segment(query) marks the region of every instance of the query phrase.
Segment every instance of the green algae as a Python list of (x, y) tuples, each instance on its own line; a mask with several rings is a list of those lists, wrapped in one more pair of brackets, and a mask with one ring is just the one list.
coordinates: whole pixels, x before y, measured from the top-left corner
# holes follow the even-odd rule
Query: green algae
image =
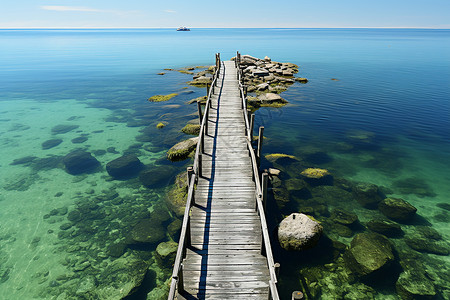
[(195, 135), (195, 136), (199, 135), (201, 126), (197, 124), (187, 124), (181, 131), (186, 134), (191, 135)]

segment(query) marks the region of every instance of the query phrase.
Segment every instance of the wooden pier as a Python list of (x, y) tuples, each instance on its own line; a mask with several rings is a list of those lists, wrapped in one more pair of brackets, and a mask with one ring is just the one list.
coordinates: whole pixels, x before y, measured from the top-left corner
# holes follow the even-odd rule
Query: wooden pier
[(265, 208), (268, 174), (260, 174), (258, 164), (261, 153), (263, 127), (259, 128), (259, 137), (256, 152), (252, 145), (254, 117), (247, 110), (246, 95), (241, 82), (240, 53), (234, 61), (220, 61), (220, 54), (216, 54), (216, 69), (211, 86), (208, 90), (208, 99), (203, 111), (199, 105), (201, 128), (193, 166), (188, 169), (189, 191), (177, 255), (173, 271), (169, 300), (176, 299), (279, 299), (277, 288), (277, 272), (280, 264), (274, 264), (265, 214)]

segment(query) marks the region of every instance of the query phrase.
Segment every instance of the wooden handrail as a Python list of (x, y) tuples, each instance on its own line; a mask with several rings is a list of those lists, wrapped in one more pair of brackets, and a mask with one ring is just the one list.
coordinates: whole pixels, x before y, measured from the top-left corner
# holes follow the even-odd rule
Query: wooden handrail
[(200, 157), (203, 151), (201, 139), (205, 133), (206, 127), (207, 126), (209, 110), (211, 106), (211, 96), (214, 91), (214, 86), (216, 85), (221, 66), (220, 57), (220, 53), (216, 55), (216, 68), (211, 86), (209, 90), (205, 110), (203, 114), (199, 136), (199, 141), (198, 141), (195, 153), (193, 167), (193, 173), (188, 180), (189, 187), (188, 188), (188, 194), (179, 241), (178, 247), (173, 269), (171, 284), (169, 292), (168, 300), (174, 300), (178, 289), (181, 293), (183, 287), (179, 286), (182, 281), (180, 277), (182, 276), (182, 262), (185, 256), (186, 249), (187, 245), (186, 241), (189, 234), (190, 222), (190, 211), (195, 200), (194, 197), (194, 187), (201, 172), (199, 167), (200, 163)]
[(252, 132), (250, 123), (248, 119), (247, 107), (246, 102), (246, 98), (241, 81), (240, 62), (240, 55), (237, 51), (236, 61), (236, 65), (238, 69), (237, 75), (238, 77), (239, 87), (242, 100), (242, 106), (245, 122), (247, 137), (247, 145), (250, 153), (253, 175), (255, 182), (255, 188), (256, 208), (260, 217), (261, 227), (263, 236), (262, 237), (268, 266), (270, 275), (269, 288), (269, 299), (279, 300), (279, 296), (276, 284), (278, 283), (275, 264), (274, 262), (270, 239), (265, 212), (264, 205), (262, 201), (263, 194), (261, 181), (260, 178), (258, 164), (255, 152), (252, 145)]

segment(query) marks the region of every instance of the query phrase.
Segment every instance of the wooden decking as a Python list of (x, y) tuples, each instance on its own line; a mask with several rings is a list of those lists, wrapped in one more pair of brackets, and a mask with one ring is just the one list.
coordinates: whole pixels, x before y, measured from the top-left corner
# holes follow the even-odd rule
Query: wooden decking
[(211, 105), (207, 121), (207, 133), (204, 137), (204, 148), (202, 156), (201, 171), (194, 194), (195, 203), (191, 210), (190, 230), (191, 236), (191, 246), (187, 248), (182, 270), (185, 290), (178, 295), (178, 299), (267, 299), (269, 295), (269, 284), (270, 276), (266, 258), (261, 253), (262, 235), (260, 218), (256, 210), (255, 191), (255, 183), (252, 178), (252, 164), (248, 148), (245, 123), (235, 63), (231, 61), (222, 62), (217, 82), (217, 86), (211, 96)]

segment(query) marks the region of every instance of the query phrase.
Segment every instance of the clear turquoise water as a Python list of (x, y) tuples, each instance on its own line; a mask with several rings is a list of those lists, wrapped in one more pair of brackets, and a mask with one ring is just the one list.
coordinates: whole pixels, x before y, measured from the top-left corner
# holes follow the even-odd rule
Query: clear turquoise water
[[(144, 188), (134, 181), (108, 181), (104, 165), (119, 155), (111, 152), (96, 156), (104, 170), (77, 180), (59, 167), (38, 169), (26, 164), (9, 165), (16, 159), (32, 155), (40, 158), (65, 155), (77, 147), (93, 151), (115, 147), (120, 154), (130, 150), (130, 146), (139, 147), (139, 159), (148, 166), (170, 164), (164, 161), (165, 151), (175, 142), (184, 138), (179, 132), (196, 108), (184, 104), (188, 100), (205, 94), (204, 90), (190, 87), (191, 95), (185, 92), (186, 83), (191, 76), (170, 71), (164, 76), (157, 75), (162, 69), (213, 64), (214, 53), (220, 52), (223, 60), (231, 58), (237, 51), (257, 57), (268, 56), (277, 61), (297, 63), (300, 67), (299, 76), (309, 78), (308, 85), (295, 84), (282, 95), (292, 104), (280, 109), (259, 109), (255, 123), (266, 126), (265, 135), (269, 138), (264, 147), (264, 153), (281, 152), (300, 156), (310, 147), (326, 153), (331, 159), (317, 165), (330, 169), (336, 175), (349, 180), (368, 182), (390, 188), (393, 195), (407, 200), (418, 208), (418, 213), (448, 240), (449, 235), (448, 212), (435, 204), (449, 203), (450, 125), (450, 30), (376, 29), (196, 29), (186, 33), (163, 29), (136, 30), (0, 30), (0, 189), (0, 269), (0, 299), (18, 299), (31, 295), (38, 298), (53, 298), (71, 283), (79, 282), (95, 273), (78, 273), (69, 280), (53, 282), (59, 276), (68, 272), (60, 258), (72, 255), (67, 249), (67, 239), (58, 239), (59, 226), (67, 221), (65, 216), (43, 217), (53, 209), (67, 206), (69, 211), (84, 201), (90, 201), (96, 196), (105, 195), (105, 190), (114, 189), (125, 199), (130, 196), (144, 207), (164, 201), (165, 188), (174, 182), (170, 176), (153, 189)], [(276, 257), (282, 264), (280, 289), (284, 298), (300, 285), (298, 274), (306, 262), (290, 263), (287, 257)], [(155, 138), (142, 144), (134, 139), (142, 127), (129, 127), (131, 121), (142, 120), (142, 115), (151, 126), (162, 120), (170, 122), (164, 132), (155, 132)], [(76, 124), (79, 128), (57, 137), (64, 141), (55, 148), (43, 150), (40, 143), (52, 138), (51, 128), (60, 124)], [(397, 188), (393, 183), (408, 178), (416, 178), (421, 186), (427, 184), (432, 196)], [(450, 267), (448, 257), (425, 254), (420, 258), (430, 268), (440, 262), (443, 274)], [(342, 151), (342, 142), (351, 143), (351, 136), (362, 132), (370, 137), (369, 144)], [(183, 92), (170, 102), (150, 103), (146, 100), (150, 95)], [(376, 288), (378, 299), (396, 298), (393, 284)], [(370, 220), (375, 212), (355, 207), (349, 209), (357, 213), (361, 223)], [(450, 289), (445, 279), (437, 285), (441, 297), (448, 297)], [(95, 233), (85, 242), (95, 244), (100, 253), (107, 242), (96, 242), (99, 236)], [(156, 281), (161, 285), (168, 275), (154, 262), (153, 268), (162, 274)], [(88, 142), (74, 145), (70, 140), (81, 135), (88, 136)], [(174, 164), (176, 170), (185, 169), (187, 162)], [(312, 265), (321, 266), (320, 259), (312, 257)], [(134, 207), (128, 203), (121, 208), (132, 211)], [(414, 226), (405, 226), (404, 230), (414, 232)], [(85, 250), (76, 252), (78, 257), (85, 255)], [(112, 262), (113, 258), (105, 258), (104, 264)], [(339, 238), (348, 244), (351, 239)], [(106, 227), (112, 230), (130, 230)], [(49, 274), (40, 274), (45, 269)]]

